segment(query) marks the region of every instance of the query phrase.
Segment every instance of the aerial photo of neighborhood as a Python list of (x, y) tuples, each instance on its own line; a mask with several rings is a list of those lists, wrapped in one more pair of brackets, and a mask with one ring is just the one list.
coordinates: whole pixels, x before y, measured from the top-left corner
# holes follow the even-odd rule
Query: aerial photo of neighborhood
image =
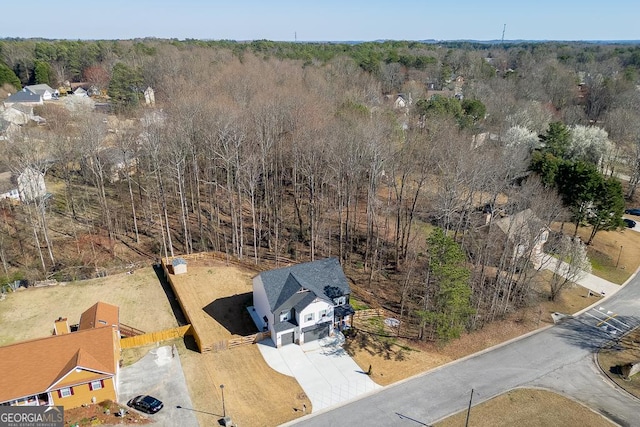
[(229, 5), (194, 0), (81, 3), (77, 0), (61, 0), (54, 5), (37, 0), (34, 4), (7, 4), (0, 32), (0, 414), (0, 427), (72, 427), (144, 425), (163, 427), (381, 426), (480, 427), (640, 427), (640, 121), (640, 39), (635, 31), (640, 5), (614, 0), (606, 8), (592, 0), (511, 4), (463, 0), (456, 5), (408, 0), (302, 3), (243, 0)]

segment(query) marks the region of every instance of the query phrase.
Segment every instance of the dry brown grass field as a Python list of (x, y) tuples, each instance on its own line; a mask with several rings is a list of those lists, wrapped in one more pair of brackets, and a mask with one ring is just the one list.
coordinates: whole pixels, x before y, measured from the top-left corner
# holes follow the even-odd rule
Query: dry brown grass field
[[(557, 426), (606, 427), (610, 427), (615, 425), (597, 413), (582, 405), (566, 397), (549, 391), (537, 389), (515, 389), (494, 398), (488, 401), (472, 407), (469, 416), (469, 425), (476, 427), (506, 427), (517, 426), (524, 427)], [(456, 427), (465, 425), (467, 410), (434, 424), (435, 427)]]
[(13, 342), (47, 336), (52, 333), (54, 320), (60, 317), (67, 317), (70, 324), (78, 323), (81, 313), (97, 302), (101, 301), (118, 306), (121, 322), (146, 332), (158, 331), (178, 326), (167, 297), (153, 269), (150, 267), (136, 270), (131, 274), (124, 273), (95, 279), (74, 282), (62, 283), (54, 286), (23, 288), (16, 292), (7, 294), (6, 300), (0, 302), (0, 346)]

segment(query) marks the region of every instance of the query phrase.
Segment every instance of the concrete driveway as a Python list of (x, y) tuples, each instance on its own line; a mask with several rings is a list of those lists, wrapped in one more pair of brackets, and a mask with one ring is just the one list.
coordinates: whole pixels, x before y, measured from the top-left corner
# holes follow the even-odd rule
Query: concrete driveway
[(120, 403), (125, 404), (130, 399), (138, 395), (148, 394), (159, 399), (164, 403), (164, 407), (156, 414), (148, 416), (154, 421), (154, 425), (172, 427), (176, 426), (199, 427), (195, 415), (177, 350), (172, 346), (164, 346), (152, 350), (139, 361), (121, 370), (118, 379), (118, 391)]
[(300, 346), (293, 343), (277, 349), (269, 338), (257, 344), (268, 366), (284, 375), (294, 376), (312, 403), (314, 412), (345, 402), (374, 391), (382, 387), (372, 381), (343, 349), (344, 336), (338, 333), (333, 337), (329, 337)]

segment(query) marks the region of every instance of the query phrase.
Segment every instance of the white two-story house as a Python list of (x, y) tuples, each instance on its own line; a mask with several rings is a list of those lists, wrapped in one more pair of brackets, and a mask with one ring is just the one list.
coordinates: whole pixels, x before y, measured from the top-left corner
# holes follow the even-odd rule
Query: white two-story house
[(350, 286), (336, 257), (321, 260), (259, 273), (253, 280), (253, 300), (256, 313), (263, 323), (263, 330), (269, 330), (273, 341), (276, 347), (294, 343), (302, 344), (332, 335), (335, 328), (340, 329), (351, 324), (351, 317), (355, 310), (349, 305)]

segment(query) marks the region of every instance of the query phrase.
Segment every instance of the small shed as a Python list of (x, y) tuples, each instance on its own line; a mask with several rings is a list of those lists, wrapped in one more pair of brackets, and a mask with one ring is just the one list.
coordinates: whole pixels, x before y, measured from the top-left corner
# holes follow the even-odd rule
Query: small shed
[(177, 275), (179, 274), (183, 274), (187, 272), (187, 263), (185, 259), (181, 258), (174, 258), (171, 262), (171, 266), (172, 274)]

